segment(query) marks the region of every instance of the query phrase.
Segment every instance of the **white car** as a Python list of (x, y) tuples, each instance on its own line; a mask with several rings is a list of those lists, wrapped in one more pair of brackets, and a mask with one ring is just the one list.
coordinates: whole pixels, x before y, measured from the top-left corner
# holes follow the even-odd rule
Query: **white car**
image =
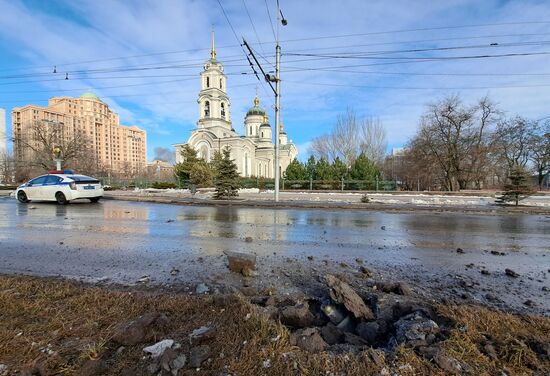
[(82, 175), (63, 173), (50, 173), (52, 174), (43, 175), (31, 180), (28, 182), (19, 186), (16, 191), (16, 197), (20, 203), (26, 203), (32, 200), (45, 201), (58, 201), (56, 202), (63, 205), (73, 200), (78, 199), (88, 199), (93, 203), (97, 203), (102, 197), (104, 192), (100, 181), (94, 178)]

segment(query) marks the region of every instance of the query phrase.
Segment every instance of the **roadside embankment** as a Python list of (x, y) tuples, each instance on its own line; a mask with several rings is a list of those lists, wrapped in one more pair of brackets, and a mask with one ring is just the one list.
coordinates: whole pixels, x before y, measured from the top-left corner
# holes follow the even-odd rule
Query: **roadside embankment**
[(420, 193), (414, 194), (384, 193), (366, 192), (369, 202), (364, 204), (361, 199), (366, 193), (316, 192), (281, 192), (279, 202), (274, 202), (272, 192), (261, 192), (256, 189), (241, 190), (238, 198), (231, 200), (213, 200), (212, 195), (212, 190), (199, 190), (194, 196), (187, 190), (166, 190), (142, 189), (130, 191), (105, 191), (105, 199), (111, 199), (142, 202), (152, 202), (185, 205), (231, 206), (277, 208), (343, 209), (400, 212), (420, 211), (439, 212), (460, 212), (476, 214), (550, 214), (550, 196), (544, 195), (533, 196), (523, 201), (521, 206), (501, 205), (494, 204), (494, 198), (485, 193), (479, 196), (469, 195), (430, 194)]

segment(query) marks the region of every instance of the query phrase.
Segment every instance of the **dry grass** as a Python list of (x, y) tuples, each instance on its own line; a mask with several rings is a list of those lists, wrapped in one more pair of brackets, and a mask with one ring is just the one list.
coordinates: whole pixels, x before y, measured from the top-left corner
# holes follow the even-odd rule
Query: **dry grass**
[[(181, 343), (184, 351), (188, 350), (187, 336), (192, 330), (209, 323), (216, 328), (217, 335), (209, 344), (212, 349), (212, 359), (201, 371), (181, 370), (180, 374), (194, 374), (219, 375), (224, 372), (236, 375), (317, 375), (330, 373), (351, 375), (371, 375), (385, 366), (404, 375), (441, 375), (446, 374), (431, 362), (416, 355), (412, 349), (400, 348), (382, 364), (376, 365), (366, 351), (356, 355), (308, 354), (290, 345), (289, 332), (282, 325), (256, 313), (255, 307), (236, 297), (198, 297), (179, 294), (114, 291), (70, 282), (26, 277), (5, 277), (0, 277), (0, 363), (7, 364), (13, 374), (28, 364), (40, 365), (47, 374), (79, 374), (80, 367), (87, 359), (108, 358), (109, 374), (116, 375), (124, 369), (135, 367), (134, 375), (145, 374), (142, 349), (146, 345), (128, 346), (120, 355), (116, 354), (117, 346), (110, 340), (115, 325), (154, 310), (166, 314), (170, 321), (167, 334), (156, 339), (171, 338)], [(439, 307), (440, 314), (455, 321), (456, 325), (443, 345), (448, 354), (471, 365), (476, 374), (496, 374), (505, 367), (513, 374), (550, 374), (549, 362), (541, 358), (532, 348), (536, 343), (549, 345), (550, 319), (522, 317), (491, 311), (477, 307)], [(482, 354), (482, 344), (488, 337), (500, 356), (497, 362)], [(263, 368), (263, 361), (270, 359), (271, 368)], [(246, 319), (247, 313), (252, 313), (250, 319)]]

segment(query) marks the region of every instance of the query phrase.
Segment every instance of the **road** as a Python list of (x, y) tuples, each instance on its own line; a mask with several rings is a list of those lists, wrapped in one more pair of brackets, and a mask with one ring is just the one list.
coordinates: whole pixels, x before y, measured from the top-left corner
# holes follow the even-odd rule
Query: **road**
[[(460, 279), (473, 280), (477, 285), (469, 291), (473, 298), (482, 301), (487, 293), (499, 296), (506, 304), (518, 308), (526, 298), (535, 301), (537, 311), (550, 312), (549, 294), (541, 290), (545, 286), (550, 287), (550, 215), (469, 215), (457, 213), (393, 213), (334, 210), (180, 206), (163, 204), (111, 201), (96, 204), (78, 203), (62, 206), (51, 203), (18, 204), (13, 198), (3, 197), (0, 201), (0, 273), (19, 273), (44, 276), (61, 276), (93, 281), (104, 279), (119, 283), (133, 283), (146, 274), (153, 283), (191, 282), (229, 278), (224, 262), (223, 250), (239, 250), (257, 253), (259, 260), (259, 274), (273, 277), (277, 270), (299, 271), (307, 262), (307, 256), (313, 256), (317, 267), (323, 259), (337, 265), (343, 261), (353, 266), (355, 258), (361, 258), (372, 268), (421, 286), (443, 289), (450, 293), (461, 293)], [(506, 267), (514, 270), (522, 276), (515, 279), (503, 274)], [(491, 251), (505, 252), (506, 256), (494, 256)], [(288, 258), (304, 261), (291, 265)], [(169, 272), (175, 268), (181, 272), (174, 276)], [(491, 275), (481, 275), (482, 268), (488, 270)], [(456, 253), (457, 248), (463, 249), (465, 253)]]

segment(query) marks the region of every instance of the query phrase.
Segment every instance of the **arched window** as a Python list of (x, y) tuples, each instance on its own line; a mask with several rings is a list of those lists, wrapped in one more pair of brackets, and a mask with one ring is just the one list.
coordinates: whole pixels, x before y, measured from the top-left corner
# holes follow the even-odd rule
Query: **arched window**
[(261, 137), (264, 138), (264, 133), (262, 130)]
[(223, 91), (222, 79), (220, 79), (220, 89), (222, 89)]
[(222, 118), (226, 119), (225, 118), (225, 104), (223, 103), (221, 103), (221, 114)]
[(205, 102), (204, 111), (205, 117), (209, 117), (210, 115), (210, 105), (209, 101), (207, 101)]
[(206, 77), (206, 87), (208, 88), (210, 85), (210, 81), (209, 77)]
[(250, 126), (250, 128), (249, 135), (252, 136), (252, 126)]

